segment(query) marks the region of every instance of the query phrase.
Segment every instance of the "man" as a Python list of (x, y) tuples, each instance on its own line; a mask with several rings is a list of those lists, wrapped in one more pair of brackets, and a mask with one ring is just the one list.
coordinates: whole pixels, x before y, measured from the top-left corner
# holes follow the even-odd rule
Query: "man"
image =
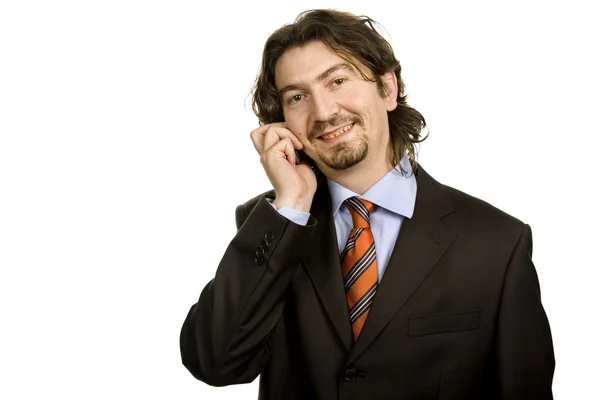
[(302, 13), (293, 24), (282, 27), (268, 38), (254, 92), (254, 109), (262, 125), (250, 135), (273, 189), (236, 208), (238, 231), (228, 247), (214, 276), (189, 312), (181, 330), (181, 354), (184, 365), (199, 380), (214, 386), (248, 383), (260, 375), (259, 399), (552, 399), (551, 388), (555, 363), (550, 328), (541, 302), (538, 278), (531, 260), (532, 238), (529, 226), (482, 201), (435, 181), (416, 161), (416, 146), (426, 125), (423, 116), (407, 104), (399, 65), (389, 44), (374, 30), (371, 19), (326, 9)]

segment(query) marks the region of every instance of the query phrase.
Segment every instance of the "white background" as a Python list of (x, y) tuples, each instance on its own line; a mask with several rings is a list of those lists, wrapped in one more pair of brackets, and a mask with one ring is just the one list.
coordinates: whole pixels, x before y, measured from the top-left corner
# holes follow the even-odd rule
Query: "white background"
[(270, 187), (248, 136), (258, 123), (251, 111), (248, 93), (259, 66), (263, 44), (270, 33), (306, 9), (332, 7), (370, 16), (382, 24), (401, 62), (410, 103), (425, 115), (431, 134), (421, 147), (420, 162), (437, 180), (484, 199), (533, 226), (534, 257), (554, 338), (557, 363), (554, 388), (556, 399), (596, 399), (600, 347), (598, 337), (598, 207), (596, 151), (599, 79), (598, 40), (600, 36), (594, 2), (507, 2), (305, 1), (292, 6), (283, 1), (223, 2), (201, 5), (201, 1), (12, 1), (0, 3), (0, 399), (183, 399), (256, 398), (258, 383), (215, 389), (195, 380), (181, 364), (178, 344), (180, 328), (189, 308), (213, 275), (224, 250), (235, 233), (234, 207)]

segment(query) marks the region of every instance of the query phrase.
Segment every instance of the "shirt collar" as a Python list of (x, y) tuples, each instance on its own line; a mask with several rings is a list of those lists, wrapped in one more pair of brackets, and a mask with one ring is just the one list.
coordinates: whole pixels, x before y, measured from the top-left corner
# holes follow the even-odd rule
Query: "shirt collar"
[(349, 198), (355, 196), (368, 200), (378, 206), (405, 217), (411, 218), (413, 214), (416, 200), (417, 184), (408, 158), (405, 153), (399, 163), (407, 173), (402, 173), (398, 166), (392, 169), (366, 192), (361, 196), (355, 193), (351, 190), (328, 178), (327, 181), (331, 199), (334, 215), (335, 217), (344, 201)]

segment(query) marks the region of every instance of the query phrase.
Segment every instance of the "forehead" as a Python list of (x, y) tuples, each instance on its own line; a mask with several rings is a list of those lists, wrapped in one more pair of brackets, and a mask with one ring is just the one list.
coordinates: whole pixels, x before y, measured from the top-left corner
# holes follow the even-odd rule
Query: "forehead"
[(318, 75), (332, 66), (346, 61), (319, 40), (308, 44), (302, 47), (296, 47), (286, 51), (280, 58), (277, 63), (275, 69), (275, 82), (277, 89), (281, 88), (292, 83), (313, 81)]

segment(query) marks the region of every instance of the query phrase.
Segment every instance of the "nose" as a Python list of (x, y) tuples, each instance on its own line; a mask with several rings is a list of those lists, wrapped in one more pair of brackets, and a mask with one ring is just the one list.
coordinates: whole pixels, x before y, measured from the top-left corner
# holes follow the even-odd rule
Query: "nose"
[(314, 122), (319, 121), (328, 121), (332, 115), (339, 113), (340, 109), (334, 94), (323, 91), (313, 92), (312, 101), (312, 113)]

